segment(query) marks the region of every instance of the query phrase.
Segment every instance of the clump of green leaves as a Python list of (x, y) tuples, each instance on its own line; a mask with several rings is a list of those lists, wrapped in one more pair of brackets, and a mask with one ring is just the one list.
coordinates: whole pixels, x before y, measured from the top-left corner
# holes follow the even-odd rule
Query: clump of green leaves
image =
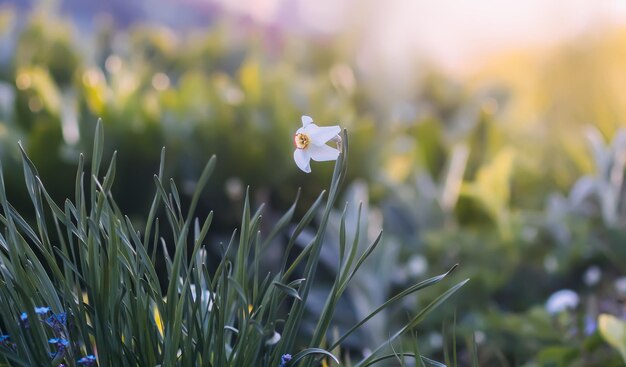
[[(96, 128), (90, 175), (85, 175), (85, 160), (81, 154), (75, 185), (75, 198), (58, 205), (48, 194), (32, 162), (22, 149), (23, 168), (27, 190), (35, 210), (35, 223), (29, 223), (10, 203), (5, 190), (3, 173), (0, 168), (0, 310), (0, 325), (7, 338), (0, 340), (0, 359), (17, 366), (88, 365), (84, 356), (94, 355), (99, 366), (312, 366), (322, 357), (363, 367), (393, 358), (413, 357), (428, 364), (437, 363), (413, 353), (397, 353), (391, 344), (413, 329), (432, 311), (467, 282), (456, 284), (411, 318), (382, 345), (372, 347), (373, 353), (360, 359), (341, 354), (342, 342), (376, 314), (408, 295), (441, 281), (447, 273), (414, 285), (391, 298), (342, 335), (331, 336), (333, 314), (339, 300), (357, 271), (380, 242), (380, 235), (363, 251), (357, 251), (356, 243), (346, 243), (345, 236), (341, 236), (338, 255), (339, 271), (321, 313), (313, 318), (317, 324), (312, 333), (304, 329), (305, 306), (314, 281), (327, 224), (347, 168), (345, 150), (337, 162), (328, 194), (323, 191), (290, 233), (280, 268), (269, 274), (261, 274), (260, 265), (268, 245), (286, 231), (294, 219), (297, 200), (265, 236), (259, 231), (263, 207), (253, 212), (246, 197), (240, 227), (222, 248), (217, 267), (208, 266), (208, 235), (214, 213), (199, 218), (194, 215), (200, 196), (215, 166), (215, 156), (209, 160), (196, 184), (196, 190), (187, 206), (182, 203), (175, 182), (163, 178), (164, 154), (162, 150), (159, 173), (154, 176), (155, 192), (151, 207), (140, 230), (121, 210), (111, 193), (116, 171), (116, 153), (102, 177), (103, 130), (100, 123)], [(322, 214), (313, 240), (298, 253), (291, 256), (296, 239), (312, 222), (321, 209)], [(165, 212), (168, 236), (158, 215)], [(348, 149), (347, 134), (343, 132), (344, 149)], [(165, 276), (158, 273), (162, 262), (166, 271)]]

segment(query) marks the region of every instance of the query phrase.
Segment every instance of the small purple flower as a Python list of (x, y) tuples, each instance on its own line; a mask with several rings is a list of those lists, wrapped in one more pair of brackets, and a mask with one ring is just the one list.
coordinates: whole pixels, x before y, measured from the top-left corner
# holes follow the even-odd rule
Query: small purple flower
[(93, 355), (89, 355), (87, 356), (82, 358), (77, 361), (78, 364), (85, 366), (93, 366), (96, 362), (96, 357)]
[(288, 362), (291, 361), (292, 357), (290, 354), (285, 354), (281, 356), (281, 362), (279, 366), (280, 367), (285, 367)]

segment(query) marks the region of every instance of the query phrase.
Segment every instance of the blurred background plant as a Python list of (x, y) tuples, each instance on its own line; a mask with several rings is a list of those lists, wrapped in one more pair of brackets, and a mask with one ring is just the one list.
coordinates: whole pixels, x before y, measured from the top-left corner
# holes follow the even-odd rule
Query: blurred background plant
[[(614, 340), (597, 330), (598, 314), (609, 314), (623, 320), (626, 295), (624, 185), (626, 99), (623, 66), (626, 62), (625, 6), (621, 0), (593, 3), (582, 1), (473, 2), (459, 7), (458, 2), (363, 1), (317, 2), (295, 1), (190, 1), (180, 4), (165, 0), (129, 4), (118, 0), (91, 6), (75, 1), (32, 1), (4, 1), (0, 13), (0, 158), (5, 166), (7, 191), (18, 211), (31, 210), (23, 182), (16, 141), (21, 139), (55, 201), (72, 196), (79, 151), (90, 151), (96, 118), (101, 117), (108, 133), (105, 155), (117, 149), (121, 157), (134, 157), (119, 161), (113, 194), (138, 228), (151, 199), (152, 175), (159, 163), (158, 146), (168, 147), (165, 175), (180, 183), (180, 200), (188, 203), (207, 155), (218, 155), (215, 174), (199, 203), (199, 211), (219, 210), (211, 240), (227, 242), (239, 219), (246, 185), (253, 187), (252, 203), (266, 202), (264, 228), (269, 231), (301, 187), (301, 202), (310, 205), (331, 174), (331, 167), (318, 165), (309, 176), (295, 170), (290, 141), (303, 113), (323, 124), (339, 124), (351, 133), (350, 165), (346, 179), (346, 224), (362, 218), (357, 247), (363, 249), (379, 227), (385, 230), (376, 256), (372, 257), (341, 300), (339, 312), (355, 319), (412, 282), (461, 265), (453, 275), (458, 281), (470, 277), (465, 296), (456, 303), (456, 328), (440, 329), (454, 307), (429, 320), (417, 337), (427, 342), (423, 349), (441, 352), (453, 329), (459, 341), (476, 340), (478, 362), (483, 365), (622, 365)], [(431, 300), (426, 296), (415, 297), (371, 321), (351, 343), (384, 338), (378, 327)], [(309, 307), (319, 307), (338, 270), (330, 252), (320, 255), (326, 284), (313, 289)], [(579, 297), (575, 307), (547, 310), (547, 301), (567, 289)], [(324, 248), (331, 252), (341, 234), (340, 220), (330, 221)], [(459, 358), (473, 359), (472, 350), (459, 342)], [(351, 223), (345, 235), (351, 240), (357, 236)], [(338, 218), (344, 208), (340, 202), (331, 216)], [(298, 243), (306, 244), (306, 231)], [(273, 259), (280, 260), (279, 245)]]

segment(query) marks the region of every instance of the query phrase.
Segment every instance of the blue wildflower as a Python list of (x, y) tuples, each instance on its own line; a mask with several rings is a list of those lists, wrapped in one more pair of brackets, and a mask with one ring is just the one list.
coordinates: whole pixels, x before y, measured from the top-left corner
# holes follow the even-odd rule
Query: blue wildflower
[(88, 355), (88, 356), (82, 358), (77, 361), (78, 364), (85, 366), (93, 366), (96, 362), (96, 357), (92, 355)]
[(66, 327), (67, 319), (67, 314), (65, 313), (61, 313), (57, 314), (53, 314), (46, 318), (44, 321), (49, 327), (53, 328), (56, 332), (60, 332)]
[(585, 335), (589, 336), (593, 334), (594, 334), (597, 329), (597, 325), (595, 317), (594, 319), (591, 315), (586, 315), (584, 319), (584, 331)]
[(25, 328), (29, 328), (30, 324), (29, 323), (28, 316), (26, 312), (22, 312), (20, 316), (20, 324)]
[(0, 346), (14, 350), (15, 350), (16, 346), (16, 344), (10, 341), (10, 336), (7, 334), (2, 334), (4, 335), (0, 335)]
[(58, 348), (63, 348), (63, 349), (69, 346), (69, 341), (63, 338), (52, 338), (47, 341), (51, 344), (53, 344)]
[(59, 359), (63, 358), (66, 349), (69, 345), (69, 341), (63, 338), (52, 338), (48, 340), (49, 344), (53, 344), (56, 348), (56, 352), (50, 353), (50, 356), (56, 360)]
[(48, 313), (52, 309), (49, 307), (35, 307), (35, 313), (39, 315), (44, 315)]
[[(38, 315), (40, 316), (44, 316), (51, 312), (51, 308), (46, 306), (39, 307), (35, 306), (34, 308), (34, 312)], [(28, 328), (30, 326), (27, 312), (22, 312), (20, 315), (20, 323), (21, 323), (23, 327)]]
[(288, 362), (291, 361), (292, 357), (290, 354), (285, 354), (281, 356), (281, 362), (279, 366), (280, 367), (285, 367)]

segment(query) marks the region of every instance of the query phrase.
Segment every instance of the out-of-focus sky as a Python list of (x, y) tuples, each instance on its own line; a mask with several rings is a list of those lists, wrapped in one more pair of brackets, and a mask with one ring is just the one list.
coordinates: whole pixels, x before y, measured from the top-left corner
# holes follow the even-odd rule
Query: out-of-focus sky
[(411, 69), (407, 66), (414, 62), (416, 55), (430, 60), (448, 72), (464, 72), (482, 62), (494, 54), (522, 48), (547, 46), (564, 39), (570, 39), (584, 33), (600, 31), (626, 23), (626, 0), (426, 0), (208, 0), (217, 2), (231, 11), (248, 15), (260, 22), (299, 24), (310, 30), (324, 32), (353, 32), (360, 37), (360, 52), (378, 59), (382, 66), (398, 70)]
[(346, 44), (353, 45), (359, 70), (366, 75), (379, 76), (375, 82), (378, 86), (381, 80), (395, 91), (402, 91), (428, 63), (450, 75), (466, 75), (480, 69), (496, 55), (518, 51), (536, 51), (562, 41), (576, 39), (579, 35), (599, 34), (613, 28), (626, 26), (626, 0), (355, 0), (132, 0), (110, 0), (99, 2), (85, 2), (81, 0), (0, 0), (0, 4), (11, 3), (21, 6), (37, 3), (62, 4), (62, 8), (74, 17), (77, 24), (87, 27), (93, 24), (94, 14), (100, 12), (113, 13), (117, 24), (128, 25), (139, 20), (155, 21), (179, 28), (196, 25), (205, 26), (228, 14), (266, 24), (289, 34), (318, 34), (331, 38), (350, 38)]

